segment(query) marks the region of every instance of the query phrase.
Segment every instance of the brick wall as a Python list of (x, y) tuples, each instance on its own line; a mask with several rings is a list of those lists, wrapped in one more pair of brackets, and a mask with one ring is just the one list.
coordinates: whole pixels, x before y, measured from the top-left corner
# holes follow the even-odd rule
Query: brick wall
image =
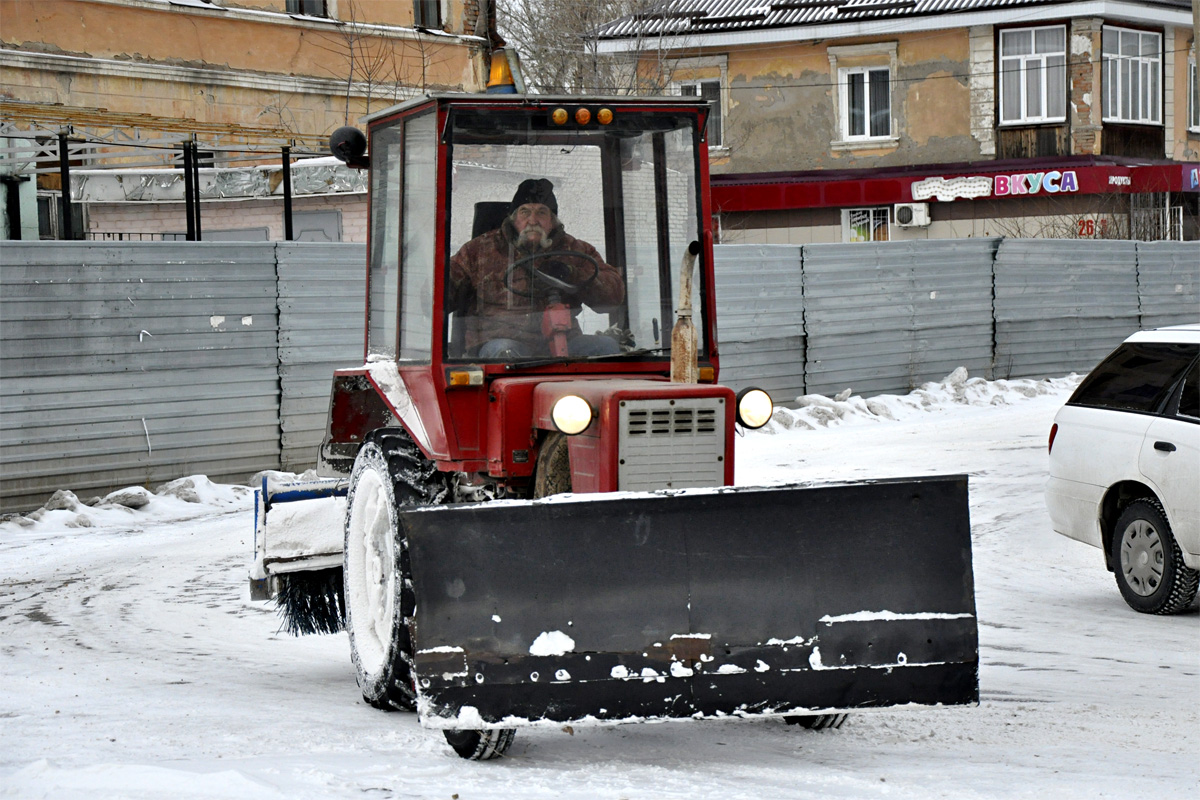
[(1068, 54), (1070, 89), (1071, 155), (1098, 155), (1100, 151), (1100, 138), (1102, 126), (1101, 92), (1101, 36), (1102, 20), (1094, 18), (1079, 18), (1071, 21)]

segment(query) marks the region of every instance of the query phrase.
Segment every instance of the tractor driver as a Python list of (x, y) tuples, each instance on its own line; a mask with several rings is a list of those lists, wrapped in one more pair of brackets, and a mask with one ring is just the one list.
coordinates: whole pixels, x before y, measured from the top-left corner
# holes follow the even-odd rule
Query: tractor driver
[[(571, 307), (571, 329), (567, 334), (568, 351), (573, 357), (620, 353), (618, 342), (608, 336), (582, 334), (577, 318), (583, 302), (595, 309), (616, 305), (624, 299), (624, 286), (618, 269), (604, 262), (591, 244), (567, 234), (557, 216), (558, 205), (550, 180), (528, 179), (519, 184), (500, 228), (480, 235), (463, 245), (450, 261), (450, 284), (447, 308), (458, 310), (466, 317), (465, 345), (468, 353), (475, 353), (480, 358), (518, 358), (549, 354), (549, 345), (542, 330), (543, 312), (553, 295)], [(533, 277), (534, 270), (558, 280), (550, 285)]]

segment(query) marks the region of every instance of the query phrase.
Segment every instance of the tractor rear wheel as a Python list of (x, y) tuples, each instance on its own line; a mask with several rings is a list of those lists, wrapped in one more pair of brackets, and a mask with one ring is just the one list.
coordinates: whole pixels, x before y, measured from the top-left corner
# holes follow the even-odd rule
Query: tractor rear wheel
[(357, 679), (365, 701), (378, 709), (414, 710), (416, 694), (413, 682), (410, 625), (415, 611), (407, 544), (398, 527), (397, 510), (407, 506), (438, 504), (448, 495), (443, 477), (403, 430), (388, 430), (372, 433), (360, 449), (352, 471), (348, 494), (344, 549), (344, 590), (346, 601), (346, 622)]

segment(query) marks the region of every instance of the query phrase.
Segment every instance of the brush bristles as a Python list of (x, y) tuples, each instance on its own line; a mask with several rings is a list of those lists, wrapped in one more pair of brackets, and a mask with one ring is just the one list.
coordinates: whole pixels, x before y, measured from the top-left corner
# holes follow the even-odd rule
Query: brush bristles
[(278, 576), (279, 586), (276, 602), (279, 613), (283, 620), (282, 629), (294, 636), (314, 634), (330, 634), (342, 631), (345, 625), (345, 607), (342, 568), (338, 567), (316, 571), (285, 573)]

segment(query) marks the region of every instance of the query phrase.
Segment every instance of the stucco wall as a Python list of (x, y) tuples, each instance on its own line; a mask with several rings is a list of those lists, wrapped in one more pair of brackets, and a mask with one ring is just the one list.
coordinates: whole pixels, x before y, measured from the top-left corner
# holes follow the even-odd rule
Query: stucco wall
[[(731, 49), (728, 56), (729, 106), (726, 116), (728, 154), (719, 154), (713, 164), (714, 172), (744, 172), (858, 168), (979, 159), (982, 155), (980, 142), (972, 137), (971, 100), (967, 76), (970, 71), (970, 42), (967, 29), (901, 35), (891, 40), (838, 40), (837, 47), (851, 49), (858, 45), (895, 44), (896, 72), (891, 96), (894, 143), (838, 146), (840, 120), (828, 43), (794, 43), (769, 47)], [(888, 64), (880, 56), (838, 56), (838, 67)]]
[[(26, 102), (51, 103), (219, 123), (280, 128), (302, 134), (323, 134), (368, 110), (378, 109), (407, 98), (415, 88), (478, 89), (481, 76), (471, 43), (454, 37), (425, 35), (406, 28), (384, 28), (252, 11), (219, 11), (131, 0), (122, 3), (75, 0), (0, 0), (0, 43), (14, 52), (0, 58), (1, 95)], [(341, 10), (362, 9), (367, 20), (411, 25), (412, 3), (341, 0)], [(452, 2), (453, 24), (461, 26), (463, 2)], [(248, 4), (270, 9), (279, 4), (264, 1)], [(352, 48), (356, 67), (350, 86)]]
[[(711, 152), (713, 172), (723, 173), (888, 167), (894, 165), (972, 161), (995, 156), (995, 30), (991, 25), (942, 31), (900, 34), (890, 39), (842, 39), (814, 43), (800, 42), (729, 49), (726, 59), (728, 84), (724, 148)], [(836, 55), (848, 51), (881, 49), (894, 47), (892, 102), (893, 142), (848, 146), (840, 141), (836, 78), (831, 52), (837, 68), (889, 64), (884, 55)], [(1099, 155), (1103, 127), (1101, 97), (1101, 32), (1105, 22), (1099, 18), (1080, 18), (1069, 21), (1068, 52), (1071, 58), (1069, 99), (1070, 149), (1076, 155)], [(1194, 46), (1191, 28), (1165, 26), (1163, 40), (1163, 123), (1166, 145), (1161, 157), (1188, 161), (1200, 157), (1200, 135), (1187, 132), (1188, 54)], [(718, 59), (723, 56), (714, 52), (701, 58)]]
[[(446, 42), (409, 30), (362, 28), (321, 20), (301, 21), (287, 15), (238, 14), (180, 6), (153, 4), (128, 5), (67, 0), (42, 0), (36, 4), (20, 0), (0, 0), (0, 18), (4, 19), (2, 36), (4, 43), (39, 50), (39, 42), (50, 52), (137, 61), (159, 61), (170, 64), (215, 67), (285, 75), (341, 78), (348, 72), (349, 60), (345, 36), (353, 35), (382, 49), (378, 58), (396, 59), (403, 81), (412, 85), (422, 81), (421, 49), (437, 52), (425, 65), (426, 82), (433, 85), (458, 86), (464, 79), (465, 48), (451, 39)], [(412, 4), (391, 3), (407, 9), (410, 25)]]

